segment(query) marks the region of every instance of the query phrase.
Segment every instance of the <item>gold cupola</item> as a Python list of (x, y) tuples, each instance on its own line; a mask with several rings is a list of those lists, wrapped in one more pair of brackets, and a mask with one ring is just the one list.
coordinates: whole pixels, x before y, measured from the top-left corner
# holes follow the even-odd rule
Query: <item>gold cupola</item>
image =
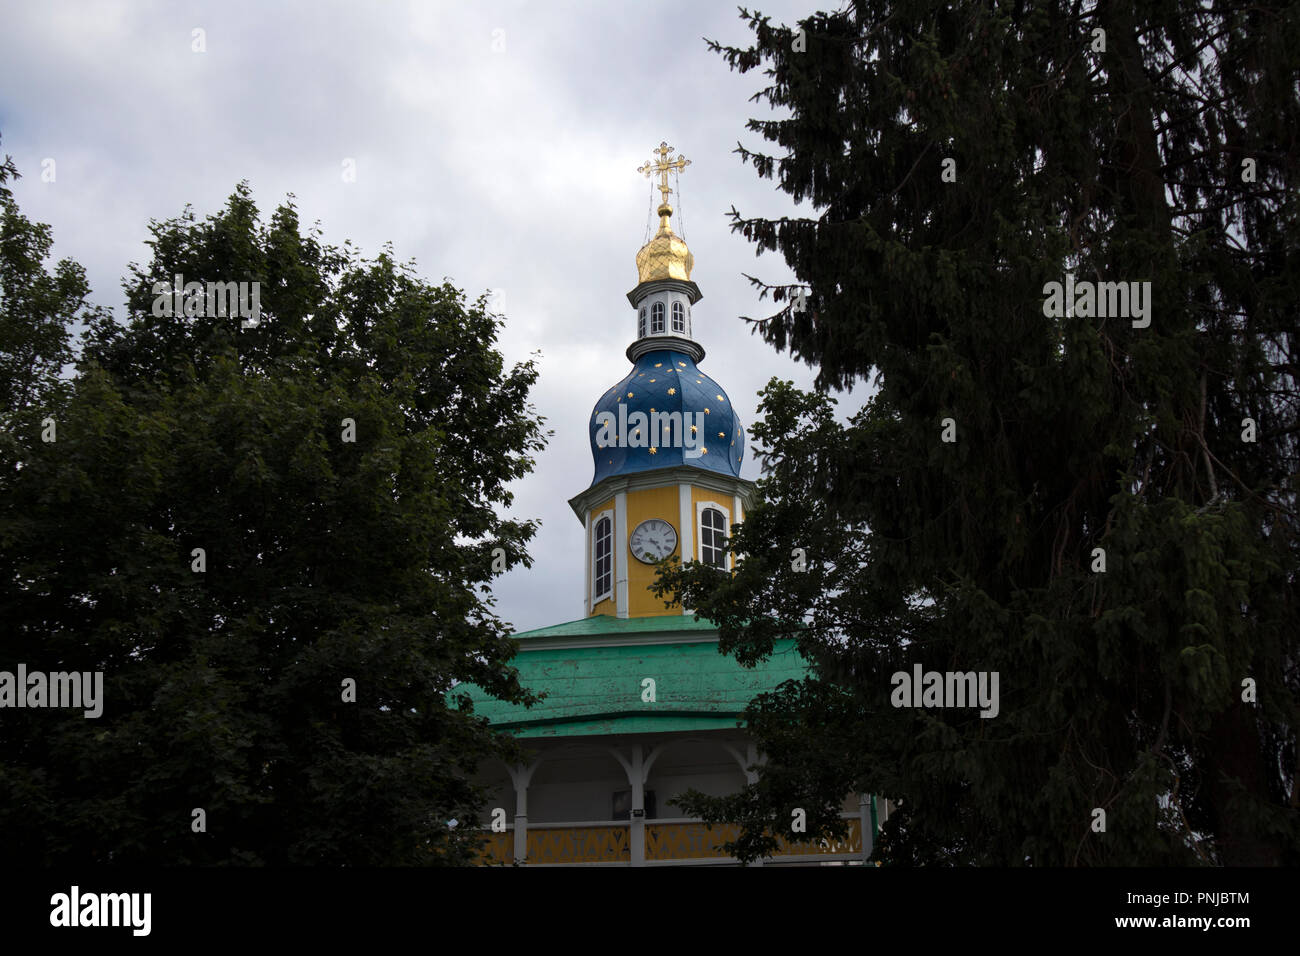
[(661, 200), (657, 210), (660, 221), (658, 231), (637, 253), (638, 284), (626, 296), (636, 315), (636, 337), (626, 350), (629, 360), (635, 362), (644, 354), (669, 348), (677, 349), (697, 363), (704, 357), (704, 349), (692, 335), (692, 307), (702, 298), (699, 288), (691, 278), (695, 260), (683, 238), (674, 233), (671, 226), (673, 208), (669, 202), (669, 172), (678, 173), (691, 163), (683, 155), (671, 156), (672, 147), (663, 141), (652, 153), (654, 157), (636, 170), (648, 177), (657, 174)]
[(681, 172), (691, 161), (680, 155), (670, 161), (671, 147), (664, 141), (654, 152), (658, 156), (637, 169), (648, 178), (656, 173), (660, 179), (661, 203), (657, 210), (660, 220), (658, 232), (637, 252), (636, 259), (640, 283), (669, 279), (689, 282), (694, 263), (693, 257), (684, 240), (673, 233), (670, 223), (673, 209), (667, 200), (672, 188), (668, 185), (668, 172)]
[(663, 279), (675, 279), (690, 282), (694, 261), (693, 256), (684, 240), (673, 233), (670, 223), (673, 208), (665, 201), (657, 209), (660, 220), (659, 229), (655, 236), (638, 251), (636, 259), (639, 277), (638, 281), (642, 283)]

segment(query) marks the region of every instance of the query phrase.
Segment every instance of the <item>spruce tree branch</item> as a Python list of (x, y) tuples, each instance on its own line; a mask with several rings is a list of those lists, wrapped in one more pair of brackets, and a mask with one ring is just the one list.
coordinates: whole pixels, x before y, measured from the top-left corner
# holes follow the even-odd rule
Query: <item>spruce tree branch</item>
[[(1099, 805), (1101, 809), (1105, 810), (1113, 804), (1117, 794), (1118, 778), (1108, 769), (1093, 763), (1079, 746), (1078, 751), (1079, 757), (1100, 775), (1111, 779), (1111, 786), (1110, 791)], [(1073, 865), (1078, 865), (1080, 854), (1091, 832), (1091, 823), (1085, 825), (1084, 835), (1077, 847), (1073, 861)], [(1073, 739), (1078, 744), (1073, 718), (1067, 726), (1066, 740), (1067, 744), (1062, 752), (1062, 756), (1069, 748), (1069, 741)]]
[(1172, 707), (1172, 690), (1170, 681), (1166, 673), (1165, 683), (1165, 696), (1164, 709), (1160, 729), (1156, 741), (1150, 749), (1150, 753), (1164, 756), (1163, 749), (1167, 735)]
[[(1271, 190), (1260, 190), (1249, 193), (1235, 195), (1222, 202), (1211, 205), (1183, 206), (1175, 206), (1170, 209), (1171, 215), (1181, 217), (1187, 216), (1194, 213), (1201, 214), (1229, 209), (1248, 201), (1270, 198), (1277, 191)], [(1176, 181), (1168, 184), (1187, 186), (1188, 184)], [(1189, 184), (1197, 186), (1201, 184)]]
[(1210, 487), (1211, 500), (1217, 499), (1218, 495), (1217, 483), (1214, 475), (1213, 468), (1209, 455), (1208, 446), (1204, 435), (1207, 398), (1207, 374), (1203, 371), (1200, 382), (1200, 410), (1197, 434), (1201, 447)]
[(1168, 66), (1153, 78), (1153, 84), (1157, 84), (1166, 79), (1173, 70), (1182, 68), (1183, 61), (1195, 59), (1200, 66), (1199, 54), (1207, 47), (1226, 36), (1230, 33), (1231, 27), (1225, 27), (1206, 38), (1187, 56), (1180, 58), (1176, 57)]
[(1254, 497), (1254, 493), (1236, 474), (1221, 461), (1209, 450), (1208, 446), (1202, 439), (1202, 446), (1205, 453), (1210, 459), (1221, 467), (1226, 471), (1249, 498)]
[(893, 191), (888, 195), (890, 199), (894, 198), (910, 179), (912, 175), (918, 167), (920, 162), (925, 156), (933, 145), (932, 141), (926, 144), (925, 148), (921, 151), (916, 160), (903, 179)]
[[(1286, 435), (1292, 434), (1300, 431), (1300, 422), (1292, 425), (1272, 430), (1266, 433), (1260, 435), (1261, 440), (1269, 440)], [(1273, 394), (1290, 394), (1285, 390), (1271, 390)]]
[(1183, 810), (1181, 802), (1178, 798), (1181, 784), (1181, 777), (1174, 762), (1170, 756), (1162, 753), (1162, 757), (1169, 762), (1174, 779), (1174, 786), (1170, 795), (1171, 805), (1176, 808), (1191, 847), (1204, 864), (1210, 865), (1210, 862), (1200, 848), (1198, 843)]

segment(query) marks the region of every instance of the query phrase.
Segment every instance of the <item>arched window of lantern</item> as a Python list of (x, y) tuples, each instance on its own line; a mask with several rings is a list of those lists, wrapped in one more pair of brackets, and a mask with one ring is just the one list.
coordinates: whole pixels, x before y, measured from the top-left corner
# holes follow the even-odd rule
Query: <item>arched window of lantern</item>
[(729, 531), (728, 515), (721, 505), (713, 502), (702, 502), (697, 506), (698, 552), (703, 563), (726, 570), (730, 570), (730, 555), (726, 554), (725, 546)]
[(672, 305), (672, 329), (674, 333), (686, 334), (686, 327), (683, 304), (675, 301)]
[(612, 512), (603, 512), (595, 521), (592, 532), (592, 560), (593, 578), (592, 607), (600, 601), (612, 597), (613, 567), (612, 558), (613, 554), (612, 539), (613, 517)]
[(646, 337), (646, 330), (647, 310), (644, 306), (640, 309), (638, 325), (638, 338)]
[(662, 334), (665, 330), (665, 312), (663, 302), (656, 302), (652, 304), (651, 313), (651, 334)]

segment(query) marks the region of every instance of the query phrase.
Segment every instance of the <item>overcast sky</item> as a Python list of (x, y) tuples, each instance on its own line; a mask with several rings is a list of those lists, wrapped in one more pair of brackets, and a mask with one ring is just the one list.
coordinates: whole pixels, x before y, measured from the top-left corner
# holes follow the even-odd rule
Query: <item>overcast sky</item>
[[(691, 160), (676, 198), (703, 299), (693, 312), (695, 335), (708, 351), (701, 367), (726, 388), (746, 427), (754, 421), (758, 389), (773, 375), (810, 387), (813, 373), (754, 338), (739, 316), (770, 313), (742, 272), (776, 283), (792, 278), (782, 259), (769, 254), (756, 261), (752, 246), (730, 231), (726, 212), (732, 205), (749, 217), (795, 213), (793, 203), (733, 154), (737, 143), (766, 152), (767, 144), (744, 128), (747, 118), (771, 115), (749, 98), (765, 84), (761, 72), (734, 74), (704, 40), (747, 46), (752, 35), (733, 4), (690, 2), (527, 3), (461, 2), (32, 2), (0, 1), (0, 153), (11, 153), (23, 177), (13, 189), (23, 214), (53, 227), (55, 258), (70, 257), (86, 267), (96, 302), (123, 316), (121, 282), (129, 262), (148, 262), (147, 222), (177, 216), (189, 202), (201, 218), (219, 210), (238, 182), (247, 178), (264, 219), (292, 192), (305, 228), (319, 219), (326, 243), (348, 239), (373, 256), (387, 240), (433, 284), (447, 278), (470, 295), (497, 288), (507, 321), (500, 348), (511, 363), (541, 353), (534, 404), (555, 434), (532, 475), (516, 483), (513, 515), (544, 523), (530, 550), (538, 563), (501, 577), (495, 589), (498, 613), (520, 631), (582, 617), (583, 533), (566, 500), (589, 486), (594, 470), (585, 428), (596, 399), (630, 370), (623, 352), (635, 334), (635, 317), (624, 295), (637, 283), (634, 258), (658, 195), (636, 170), (663, 139)], [(838, 4), (768, 0), (756, 8), (783, 24)], [(42, 160), (55, 159), (55, 182), (41, 182)], [(356, 182), (344, 182), (343, 163), (355, 161)], [(744, 477), (756, 478), (756, 461), (746, 455)], [(192, 51), (200, 28), (206, 52)]]

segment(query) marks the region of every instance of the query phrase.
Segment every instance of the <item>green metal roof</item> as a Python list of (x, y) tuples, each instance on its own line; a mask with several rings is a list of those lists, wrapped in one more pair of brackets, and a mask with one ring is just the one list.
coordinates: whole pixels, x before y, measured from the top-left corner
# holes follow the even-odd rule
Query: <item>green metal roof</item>
[(716, 631), (716, 625), (706, 620), (684, 615), (668, 615), (622, 618), (606, 615), (597, 615), (515, 634), (514, 639), (521, 640), (543, 637), (615, 635), (680, 631)]
[[(582, 736), (621, 733), (712, 730), (735, 727), (746, 706), (755, 697), (789, 679), (800, 679), (807, 674), (807, 664), (797, 652), (794, 639), (777, 640), (772, 657), (753, 668), (742, 667), (733, 657), (719, 653), (716, 641), (699, 640), (699, 632), (716, 631), (715, 626), (686, 617), (668, 616), (624, 619), (598, 616), (519, 634), (522, 649), (514, 661), (522, 686), (547, 696), (531, 709), (498, 701), (474, 685), (459, 685), (453, 693), (468, 693), (478, 714), (519, 737)], [(620, 643), (605, 645), (528, 647), (529, 637), (652, 635), (673, 632), (696, 631), (691, 642)], [(654, 701), (643, 700), (647, 677), (654, 681)]]

